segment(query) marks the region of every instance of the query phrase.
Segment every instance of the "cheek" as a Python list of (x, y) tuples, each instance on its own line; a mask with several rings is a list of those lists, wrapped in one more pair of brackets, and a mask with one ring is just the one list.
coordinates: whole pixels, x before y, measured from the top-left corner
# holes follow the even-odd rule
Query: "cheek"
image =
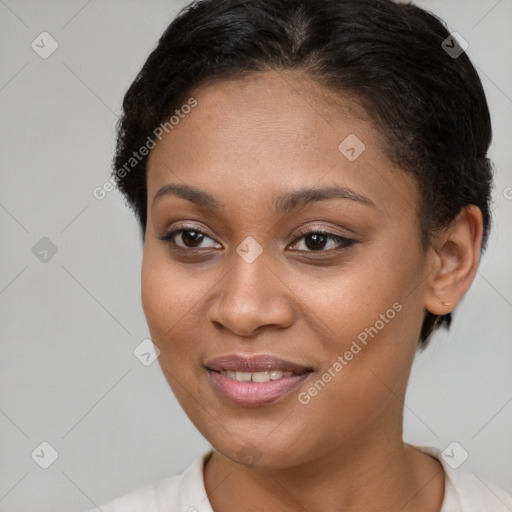
[(197, 287), (197, 281), (192, 284), (182, 270), (171, 259), (163, 247), (159, 247), (154, 241), (147, 241), (144, 247), (141, 276), (141, 296), (143, 309), (150, 328), (158, 331), (171, 329), (174, 324), (181, 318), (183, 318), (197, 300), (201, 292)]
[(194, 307), (199, 301), (191, 286), (182, 276), (166, 255), (159, 254), (158, 248), (146, 247), (145, 245), (142, 265), (141, 280), (141, 294), (142, 304), (152, 341), (160, 351), (158, 362), (164, 376), (178, 401), (187, 414), (192, 405), (189, 397), (198, 395), (198, 379), (201, 369), (195, 362), (197, 354), (198, 320), (194, 315)]
[[(149, 240), (144, 249), (141, 276), (141, 297), (143, 309), (153, 343), (160, 349), (159, 362), (162, 369), (181, 381), (196, 378), (202, 369), (199, 364), (202, 342), (205, 337), (205, 327), (206, 319), (204, 300), (209, 290), (219, 278), (207, 269), (188, 269), (171, 259), (165, 248)], [(175, 391), (175, 386), (170, 381), (171, 386)]]
[(187, 348), (183, 343), (174, 343), (177, 334), (185, 328), (191, 328), (187, 323), (191, 309), (197, 300), (193, 292), (193, 287), (188, 286), (184, 283), (180, 273), (170, 262), (169, 258), (164, 255), (150, 243), (144, 247), (141, 276), (141, 295), (142, 305), (153, 343), (160, 349), (159, 363), (169, 360), (169, 362), (178, 359), (169, 357), (170, 351), (176, 356)]
[[(355, 330), (343, 331), (343, 339), (332, 339), (329, 347), (325, 353), (325, 363), (315, 377), (297, 398), (301, 405), (297, 407), (297, 414), (294, 418), (297, 427), (302, 424), (301, 437), (305, 444), (314, 447), (313, 451), (325, 449), (331, 443), (335, 444), (342, 440), (350, 439), (354, 432), (361, 432), (377, 423), (382, 428), (386, 428), (399, 418), (403, 405), (401, 401), (406, 385), (415, 350), (410, 336), (411, 332), (405, 306), (387, 322), (382, 327), (378, 314), (375, 320), (363, 320)], [(319, 440), (310, 422), (317, 423), (323, 432), (323, 440)], [(360, 319), (369, 317), (365, 313)]]
[(153, 331), (158, 331), (162, 329), (165, 319), (172, 315), (175, 310), (172, 284), (167, 273), (164, 265), (145, 247), (143, 257), (141, 279), (141, 293), (142, 305), (149, 328)]
[[(310, 408), (313, 416), (325, 416), (327, 410), (336, 415), (329, 423), (334, 430), (340, 421), (362, 425), (382, 412), (383, 408), (405, 387), (416, 348), (422, 317), (420, 302), (411, 294), (413, 278), (418, 276), (417, 261), (401, 262), (391, 254), (380, 251), (381, 259), (360, 266), (332, 283), (328, 300), (323, 297), (315, 310), (322, 321), (315, 329), (318, 334), (321, 324), (327, 325), (329, 329), (322, 329), (329, 334), (321, 337), (323, 348), (322, 365), (314, 385), (306, 389), (302, 399), (306, 409)], [(311, 302), (316, 292), (302, 294)], [(330, 403), (334, 408), (326, 407)]]
[[(381, 326), (380, 316), (391, 310), (384, 320), (394, 319), (396, 311), (391, 308), (395, 302), (404, 302), (410, 289), (411, 276), (415, 274), (410, 262), (398, 263), (391, 254), (376, 250), (371, 252), (365, 250), (364, 261), (357, 261), (357, 257), (353, 258), (358, 264), (349, 262), (338, 270), (330, 269), (328, 274), (305, 272), (296, 272), (283, 279), (289, 289), (293, 290), (293, 296), (300, 298), (301, 309), (309, 324), (315, 328), (319, 337), (328, 340), (329, 345), (337, 345), (338, 350), (343, 349), (345, 343), (373, 325), (377, 320)], [(387, 330), (389, 321), (385, 323)]]

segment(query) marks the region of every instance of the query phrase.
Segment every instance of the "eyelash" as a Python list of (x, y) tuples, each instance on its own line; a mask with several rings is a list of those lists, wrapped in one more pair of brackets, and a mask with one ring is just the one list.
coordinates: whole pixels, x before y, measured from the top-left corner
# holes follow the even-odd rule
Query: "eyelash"
[[(328, 240), (332, 240), (341, 245), (335, 249), (327, 250), (322, 249), (317, 251), (311, 250), (306, 251), (302, 250), (297, 252), (316, 253), (328, 253), (334, 251), (340, 251), (349, 247), (357, 243), (356, 240), (332, 233), (322, 229), (313, 229), (306, 230), (299, 230), (298, 235), (292, 243), (293, 246), (300, 240), (309, 235), (318, 235), (325, 236)], [(195, 250), (193, 249), (201, 250), (201, 248), (185, 248), (177, 245), (172, 239), (183, 232), (193, 232), (207, 237), (213, 240), (209, 235), (193, 226), (182, 226), (169, 232), (158, 238), (160, 240), (169, 244), (173, 250), (189, 252)]]

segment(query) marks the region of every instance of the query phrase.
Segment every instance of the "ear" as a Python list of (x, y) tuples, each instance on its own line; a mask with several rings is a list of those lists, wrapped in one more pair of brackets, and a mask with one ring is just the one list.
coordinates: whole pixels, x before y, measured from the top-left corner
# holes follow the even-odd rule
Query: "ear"
[(451, 224), (437, 235), (429, 251), (430, 271), (424, 302), (424, 308), (435, 315), (445, 315), (454, 309), (469, 288), (476, 274), (480, 260), (480, 254), (483, 232), (483, 221), (480, 209), (474, 205), (469, 205), (462, 210)]

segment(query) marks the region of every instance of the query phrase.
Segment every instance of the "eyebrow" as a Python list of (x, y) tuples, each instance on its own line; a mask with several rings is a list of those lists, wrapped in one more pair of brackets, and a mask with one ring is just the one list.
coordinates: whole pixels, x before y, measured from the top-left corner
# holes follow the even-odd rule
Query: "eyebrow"
[(276, 197), (274, 201), (274, 210), (278, 213), (287, 213), (303, 207), (310, 203), (333, 199), (344, 199), (358, 202), (371, 207), (376, 208), (375, 204), (371, 199), (348, 188), (336, 186), (300, 189), (290, 193), (286, 193)]
[[(348, 188), (336, 186), (316, 188), (305, 188), (282, 194), (274, 198), (273, 204), (273, 208), (276, 213), (281, 214), (292, 212), (312, 203), (332, 199), (342, 199), (354, 201), (376, 209), (375, 203), (371, 199)], [(152, 208), (163, 196), (176, 196), (189, 201), (202, 207), (216, 211), (220, 211), (225, 205), (211, 194), (192, 186), (183, 184), (167, 184), (160, 188), (156, 193), (152, 202)]]
[(155, 195), (152, 202), (152, 208), (162, 198), (165, 196), (176, 196), (194, 203), (205, 208), (207, 208), (218, 211), (225, 205), (219, 201), (212, 195), (195, 187), (183, 184), (167, 184), (160, 188)]

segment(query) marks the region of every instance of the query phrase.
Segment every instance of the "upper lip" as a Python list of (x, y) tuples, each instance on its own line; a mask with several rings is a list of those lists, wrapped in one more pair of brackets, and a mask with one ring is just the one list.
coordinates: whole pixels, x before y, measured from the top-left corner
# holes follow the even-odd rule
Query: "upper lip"
[(312, 370), (312, 368), (304, 365), (281, 359), (271, 355), (243, 356), (235, 354), (221, 356), (210, 360), (204, 365), (209, 369), (219, 372), (223, 371), (254, 372), (273, 370), (295, 372), (293, 373), (302, 374)]

